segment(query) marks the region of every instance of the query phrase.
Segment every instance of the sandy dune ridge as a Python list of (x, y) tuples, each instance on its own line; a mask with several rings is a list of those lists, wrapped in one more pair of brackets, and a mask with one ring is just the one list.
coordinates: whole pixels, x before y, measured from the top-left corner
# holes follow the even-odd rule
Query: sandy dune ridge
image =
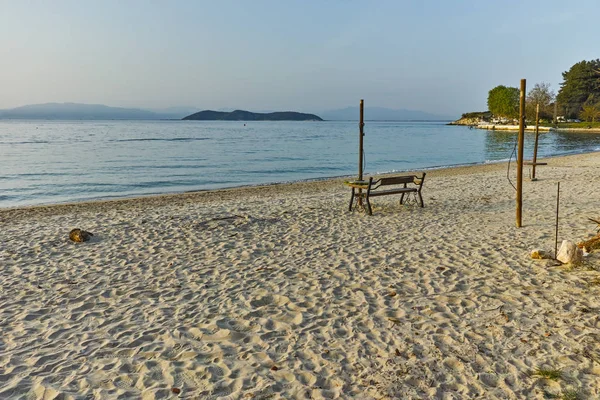
[[(513, 399), (571, 395), (583, 399), (600, 398), (600, 255), (592, 253), (579, 267), (552, 267), (528, 257), (533, 248), (553, 250), (556, 181), (562, 181), (560, 239), (583, 240), (596, 232), (587, 217), (600, 217), (600, 153), (548, 159), (549, 166), (538, 168), (539, 182), (525, 181), (523, 228), (515, 228), (514, 191), (506, 179), (506, 164), (429, 171), (423, 191), (426, 208), (399, 206), (397, 196), (374, 198), (374, 216), (347, 212), (349, 190), (336, 180), (99, 202), (0, 210), (0, 398), (123, 398), (274, 399), (278, 398), (407, 399)], [(95, 233), (90, 243), (71, 243), (67, 235), (74, 226)], [(561, 371), (556, 380), (541, 377), (549, 371)]]

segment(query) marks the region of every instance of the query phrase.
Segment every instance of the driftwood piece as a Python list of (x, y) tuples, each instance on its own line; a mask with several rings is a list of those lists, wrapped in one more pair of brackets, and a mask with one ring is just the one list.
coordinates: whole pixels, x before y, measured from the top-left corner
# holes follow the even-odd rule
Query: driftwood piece
[(588, 253), (592, 252), (594, 250), (600, 249), (600, 220), (591, 218), (588, 217), (588, 220), (597, 224), (598, 225), (597, 230), (598, 234), (590, 239), (577, 243), (577, 246), (582, 249)]
[(590, 239), (585, 241), (580, 242), (576, 245), (580, 248), (584, 250), (588, 253), (592, 252), (594, 250), (600, 249), (600, 235), (597, 235)]

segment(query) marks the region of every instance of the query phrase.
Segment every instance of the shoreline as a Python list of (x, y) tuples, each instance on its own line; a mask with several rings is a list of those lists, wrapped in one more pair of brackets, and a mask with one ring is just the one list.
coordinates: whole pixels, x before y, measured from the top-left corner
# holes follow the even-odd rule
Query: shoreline
[[(240, 192), (256, 190), (261, 191), (261, 190), (275, 187), (294, 187), (298, 185), (310, 185), (315, 184), (315, 186), (337, 183), (342, 184), (344, 180), (356, 177), (353, 175), (318, 178), (284, 182), (279, 182), (260, 184), (252, 184), (214, 189), (203, 189), (178, 192), (151, 193), (143, 195), (117, 196), (106, 198), (94, 198), (77, 201), (68, 201), (57, 203), (50, 203), (4, 207), (0, 207), (0, 215), (4, 212), (37, 208), (60, 207), (75, 207), (81, 205), (99, 203), (106, 203), (151, 200), (155, 198), (176, 198), (180, 196), (211, 196), (216, 193)], [(489, 161), (461, 164), (446, 166), (434, 166), (411, 170), (406, 170), (372, 174), (364, 174), (368, 176), (390, 176), (394, 175), (425, 171), (429, 175), (430, 173), (451, 174), (451, 170), (467, 168), (476, 168), (497, 165), (507, 165), (507, 160), (500, 160), (496, 161)], [(599, 153), (600, 150), (571, 154), (564, 154), (544, 157), (537, 161), (588, 154)], [(514, 159), (511, 163), (517, 163)]]
[[(519, 131), (519, 125), (508, 125), (484, 123), (466, 122), (463, 123), (459, 120), (446, 124), (450, 126), (468, 126), (477, 129), (493, 131), (495, 130), (512, 131)], [(565, 128), (545, 126), (539, 126), (539, 132), (550, 132), (583, 133), (600, 133), (600, 128)], [(527, 125), (524, 131), (535, 131), (535, 125)]]
[[(600, 128), (557, 128), (545, 126), (539, 126), (539, 132), (559, 132), (582, 133), (600, 133)], [(488, 130), (497, 130), (518, 131), (520, 126), (516, 125), (507, 125), (485, 124), (481, 124), (473, 126), (477, 129)], [(535, 125), (527, 125), (525, 128), (526, 131), (535, 131)]]
[[(0, 210), (0, 316), (2, 337), (0, 363), (0, 398), (80, 397), (167, 398), (177, 395), (188, 398), (336, 398), (340, 399), (425, 398), (540, 398), (576, 390), (584, 399), (600, 396), (599, 346), (596, 339), (600, 325), (600, 252), (589, 254), (583, 266), (554, 266), (546, 260), (531, 260), (532, 248), (553, 249), (557, 182), (561, 182), (559, 240), (583, 241), (597, 232), (587, 218), (598, 216), (600, 152), (549, 158), (548, 165), (538, 168), (537, 181), (523, 180), (523, 228), (515, 228), (515, 191), (507, 181), (505, 162), (428, 171), (423, 190), (425, 208), (398, 204), (398, 195), (373, 198), (374, 216), (348, 211), (349, 189), (342, 184), (343, 179), (45, 206)], [(77, 227), (95, 234), (88, 243), (72, 243), (68, 231)], [(539, 376), (539, 370), (559, 370), (562, 378), (552, 381)]]

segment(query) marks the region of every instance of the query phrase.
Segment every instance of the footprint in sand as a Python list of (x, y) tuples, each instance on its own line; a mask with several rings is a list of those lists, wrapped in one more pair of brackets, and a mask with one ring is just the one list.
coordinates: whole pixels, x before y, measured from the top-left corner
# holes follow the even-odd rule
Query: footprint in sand
[(126, 390), (132, 388), (134, 383), (132, 378), (127, 375), (122, 375), (118, 377), (113, 381), (113, 382), (116, 387)]
[(254, 331), (258, 328), (258, 325), (254, 325), (247, 321), (239, 319), (224, 319), (217, 322), (217, 326), (223, 329), (228, 329), (235, 332), (241, 333), (245, 333), (249, 332)]
[(205, 342), (210, 341), (214, 341), (218, 342), (226, 339), (230, 337), (231, 331), (228, 329), (223, 329), (215, 325), (204, 328), (191, 328), (189, 331), (190, 336), (197, 341), (201, 341)]
[(481, 373), (479, 376), (479, 380), (487, 386), (492, 387), (496, 387), (498, 384), (498, 378), (499, 377), (494, 374), (486, 373)]
[(317, 379), (316, 376), (308, 372), (300, 372), (297, 377), (298, 381), (304, 385), (308, 386), (312, 386), (315, 384)]
[(289, 298), (284, 296), (276, 295), (266, 295), (255, 298), (257, 299), (250, 301), (250, 305), (255, 308), (258, 308), (272, 305), (276, 307), (280, 307), (284, 305), (289, 302)]
[(443, 361), (443, 365), (447, 368), (455, 371), (460, 372), (464, 371), (464, 365), (458, 360), (454, 358), (447, 358), (447, 359)]
[(229, 371), (225, 369), (226, 367), (218, 365), (210, 365), (207, 369), (210, 375), (210, 380), (214, 382), (215, 382), (220, 380), (229, 374)]
[(214, 388), (211, 392), (210, 399), (220, 399), (227, 398), (227, 396), (229, 396), (233, 393), (233, 389), (228, 385), (223, 384), (223, 385)]
[(275, 398), (276, 394), (276, 393), (272, 386), (265, 388), (256, 392), (251, 393), (247, 393), (248, 397), (252, 396), (251, 398), (254, 400), (265, 400)]

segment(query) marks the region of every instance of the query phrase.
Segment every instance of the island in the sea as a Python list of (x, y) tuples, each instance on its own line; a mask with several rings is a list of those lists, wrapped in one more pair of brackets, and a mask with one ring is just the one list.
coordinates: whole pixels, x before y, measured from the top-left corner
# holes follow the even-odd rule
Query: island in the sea
[(323, 121), (323, 119), (316, 115), (312, 114), (293, 112), (289, 111), (285, 112), (259, 113), (249, 112), (250, 111), (237, 110), (230, 112), (222, 112), (209, 110), (205, 110), (190, 115), (183, 118), (183, 120), (202, 120), (206, 121), (210, 120), (231, 121)]

